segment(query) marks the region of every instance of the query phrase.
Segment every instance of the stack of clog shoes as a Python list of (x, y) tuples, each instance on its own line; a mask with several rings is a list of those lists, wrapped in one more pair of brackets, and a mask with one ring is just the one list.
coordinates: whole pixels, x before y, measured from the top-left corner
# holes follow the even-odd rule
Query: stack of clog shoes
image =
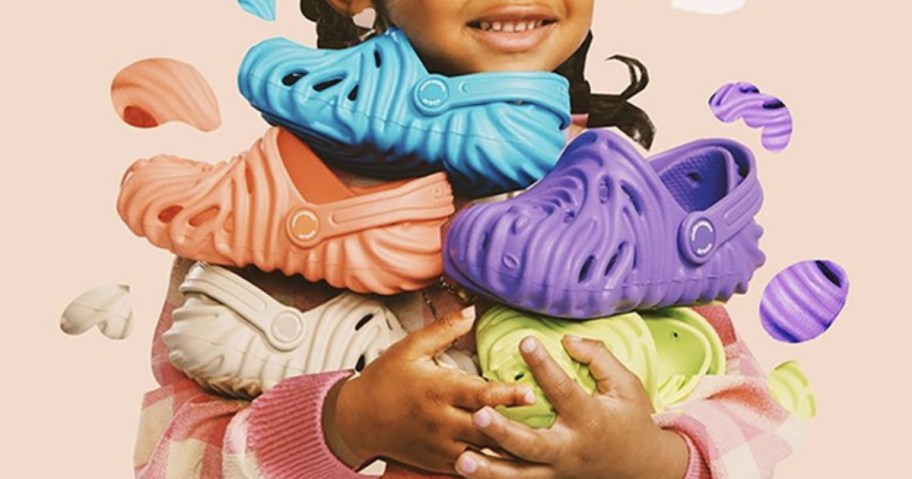
[(763, 229), (753, 220), (763, 201), (752, 152), (737, 142), (717, 139), (695, 141), (645, 159), (626, 141), (608, 130), (592, 130), (579, 135), (564, 151), (554, 169), (521, 195), (499, 202), (478, 203), (462, 210), (450, 224), (444, 244), (444, 273), (468, 290), (505, 307), (496, 307), (481, 317), (476, 334), (482, 371), (490, 379), (527, 383), (537, 391), (540, 405), (503, 410), (506, 415), (535, 427), (548, 427), (555, 419), (554, 412), (533, 381), (518, 352), (519, 342), (527, 335), (536, 335), (574, 380), (591, 392), (595, 386), (587, 371), (569, 357), (559, 342), (564, 333), (602, 340), (625, 365), (639, 376), (658, 411), (685, 399), (702, 376), (725, 372), (724, 354), (717, 334), (700, 316), (684, 306), (721, 300), (746, 290), (752, 274), (766, 259), (757, 244)]
[[(565, 356), (558, 339), (567, 332), (603, 340), (641, 379), (659, 409), (685, 398), (702, 375), (725, 371), (719, 338), (699, 315), (679, 306), (724, 299), (743, 290), (764, 257), (757, 245), (762, 229), (752, 220), (763, 200), (751, 152), (729, 140), (700, 140), (645, 160), (628, 142), (606, 130), (587, 131), (565, 148), (565, 130), (570, 124), (568, 82), (557, 74), (541, 72), (492, 72), (449, 77), (428, 73), (403, 33), (392, 29), (357, 46), (337, 51), (311, 49), (277, 38), (253, 46), (238, 72), (241, 92), (273, 127), (245, 153), (215, 165), (163, 155), (134, 163), (123, 179), (117, 210), (133, 232), (182, 257), (199, 260), (180, 287), (188, 300), (173, 313), (174, 324), (164, 337), (173, 364), (207, 387), (238, 396), (254, 395), (290, 375), (364, 366), (404, 334), (395, 317), (376, 296), (416, 291), (436, 281), (442, 272), (468, 290), (504, 306), (489, 310), (476, 327), (482, 373), (491, 379), (534, 383), (516, 351), (520, 338), (536, 334), (583, 387), (593, 388), (587, 371)], [(233, 272), (216, 265), (276, 270), (351, 291), (308, 312), (282, 305)], [(454, 217), (443, 241), (440, 229), (454, 211), (454, 193), (472, 198), (530, 187), (527, 191), (509, 200), (475, 204)], [(541, 392), (537, 409), (513, 410), (514, 417), (541, 428), (555, 420)], [(350, 181), (351, 173), (383, 180), (370, 185)]]
[[(541, 72), (499, 72), (446, 77), (429, 73), (401, 31), (392, 29), (359, 45), (342, 50), (310, 49), (283, 39), (266, 40), (250, 49), (239, 70), (239, 90), (272, 126), (249, 150), (216, 165), (163, 154), (133, 163), (124, 176), (117, 205), (120, 216), (134, 233), (184, 258), (201, 261), (192, 268), (180, 288), (187, 301), (171, 315), (175, 322), (163, 337), (174, 365), (204, 385), (223, 393), (246, 397), (258, 394), (288, 376), (348, 368), (360, 369), (405, 334), (392, 312), (375, 296), (414, 292), (437, 281), (443, 270), (441, 228), (454, 212), (454, 187), (460, 195), (477, 196), (525, 188), (553, 167), (565, 142), (563, 130), (570, 124), (568, 83), (561, 75)], [(324, 282), (349, 292), (306, 312), (280, 303), (225, 267), (250, 267), (302, 276), (309, 282)], [(443, 363), (465, 365), (464, 358), (442, 358)]]

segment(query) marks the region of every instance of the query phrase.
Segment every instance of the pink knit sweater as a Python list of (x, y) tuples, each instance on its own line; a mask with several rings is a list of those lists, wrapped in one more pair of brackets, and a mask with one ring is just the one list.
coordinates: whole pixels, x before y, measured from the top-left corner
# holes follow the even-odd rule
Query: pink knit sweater
[[(183, 301), (176, 289), (188, 265), (178, 260), (172, 274), (171, 288), (158, 324), (152, 349), (153, 373), (161, 387), (145, 395), (135, 455), (135, 472), (138, 479), (179, 478), (183, 479), (256, 478), (284, 479), (303, 478), (342, 479), (364, 477), (346, 466), (335, 457), (325, 442), (321, 424), (323, 401), (330, 389), (351, 374), (349, 370), (289, 378), (251, 402), (229, 399), (207, 392), (170, 365), (161, 335), (171, 324), (171, 311)], [(687, 402), (654, 417), (659, 426), (680, 432), (690, 447), (690, 464), (686, 478), (771, 478), (776, 464), (791, 453), (801, 424), (773, 401), (766, 390), (764, 374), (745, 345), (736, 336), (727, 313), (721, 306), (695, 307), (717, 330), (725, 345), (729, 375), (706, 378)], [(259, 285), (285, 303), (305, 307), (322, 294), (286, 287), (279, 291), (272, 276), (260, 274)], [(400, 319), (412, 307), (411, 316), (430, 317), (425, 300), (397, 305)], [(390, 463), (383, 478), (430, 477)], [(407, 330), (421, 326), (405, 322)], [(438, 302), (436, 307), (446, 309), (446, 304)]]

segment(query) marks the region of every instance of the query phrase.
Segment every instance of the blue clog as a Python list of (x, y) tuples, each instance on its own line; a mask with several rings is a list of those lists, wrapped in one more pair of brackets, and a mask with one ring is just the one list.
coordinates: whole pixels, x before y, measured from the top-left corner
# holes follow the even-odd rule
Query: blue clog
[(268, 39), (250, 49), (239, 70), (239, 91), (271, 123), (284, 126), (303, 139), (324, 160), (355, 172), (382, 178), (411, 177), (445, 169), (457, 191), (473, 197), (524, 188), (541, 178), (555, 165), (566, 140), (562, 130), (570, 125), (569, 83), (562, 76), (547, 72), (487, 72), (448, 77), (429, 73), (403, 33), (394, 28), (359, 45), (341, 50), (312, 49), (282, 38)]

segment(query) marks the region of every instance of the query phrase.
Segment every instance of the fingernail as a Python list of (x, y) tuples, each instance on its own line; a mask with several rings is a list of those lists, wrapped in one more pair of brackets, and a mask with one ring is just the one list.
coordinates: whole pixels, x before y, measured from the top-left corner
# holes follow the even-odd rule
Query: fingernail
[(535, 340), (531, 337), (527, 337), (522, 341), (521, 346), (522, 351), (527, 352), (525, 353), (530, 353), (534, 352), (537, 348), (537, 344)]
[(461, 474), (470, 474), (474, 473), (477, 469), (477, 464), (474, 459), (469, 456), (464, 454), (458, 459), (456, 466), (457, 471)]
[(525, 388), (524, 387), (525, 390), (523, 394), (523, 396), (524, 400), (527, 405), (531, 405), (535, 404), (537, 400), (535, 395), (533, 391), (531, 389)]
[(566, 335), (565, 337), (566, 341), (572, 344), (579, 344), (582, 340), (583, 339), (579, 337), (574, 335)]
[(490, 412), (486, 409), (483, 409), (475, 413), (474, 418), (474, 424), (478, 427), (484, 428), (490, 425), (492, 421), (492, 417)]
[(474, 319), (475, 315), (475, 312), (473, 307), (462, 309), (461, 316), (464, 319), (470, 319), (470, 318)]

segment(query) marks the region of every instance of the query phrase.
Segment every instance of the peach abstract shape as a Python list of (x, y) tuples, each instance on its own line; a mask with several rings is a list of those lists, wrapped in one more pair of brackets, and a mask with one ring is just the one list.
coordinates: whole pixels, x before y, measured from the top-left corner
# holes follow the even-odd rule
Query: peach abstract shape
[(730, 13), (741, 9), (745, 4), (747, 0), (672, 0), (672, 7), (680, 10), (697, 13), (710, 14), (714, 14), (718, 15)]
[(188, 124), (202, 131), (212, 131), (219, 127), (221, 123), (218, 102), (208, 82), (196, 68), (181, 61), (165, 58), (150, 58), (133, 63), (120, 71), (115, 77), (111, 86), (112, 101), (117, 112), (126, 123), (139, 128), (151, 128), (170, 121), (176, 121)]
[(130, 305), (129, 287), (125, 285), (100, 285), (82, 294), (69, 304), (61, 316), (60, 326), (63, 331), (70, 335), (77, 335), (82, 334), (95, 326), (106, 336), (112, 339), (126, 339), (132, 330), (132, 313)]

